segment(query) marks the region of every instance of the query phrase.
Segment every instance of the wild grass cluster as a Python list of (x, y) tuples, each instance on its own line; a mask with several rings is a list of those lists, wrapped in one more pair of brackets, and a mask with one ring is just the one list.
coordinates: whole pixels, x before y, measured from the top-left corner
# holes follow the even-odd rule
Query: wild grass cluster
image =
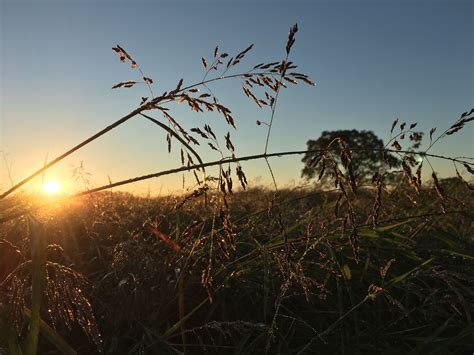
[[(472, 352), (474, 342), (473, 308), (474, 292), (473, 188), (467, 175), (474, 172), (473, 158), (436, 155), (429, 151), (440, 139), (447, 139), (474, 119), (474, 110), (467, 111), (437, 136), (435, 127), (427, 135), (415, 130), (417, 123), (393, 122), (388, 143), (355, 140), (356, 131), (308, 142), (308, 150), (288, 152), (268, 152), (278, 98), (283, 88), (300, 83), (315, 85), (306, 75), (299, 72), (289, 57), (299, 28), (295, 25), (290, 28), (282, 60), (262, 62), (245, 71), (233, 73), (254, 45), (232, 55), (215, 48), (209, 57), (200, 59), (205, 72), (201, 82), (186, 85), (183, 78), (171, 89), (156, 97), (152, 81), (122, 46), (112, 48), (122, 62), (129, 64), (141, 79), (122, 81), (112, 88), (127, 89), (143, 83), (149, 92), (132, 112), (65, 152), (0, 195), (0, 351), (12, 354), (176, 354), (215, 354), (416, 353), (460, 354)], [(42, 204), (18, 192), (20, 188), (68, 156), (134, 117), (146, 119), (167, 133), (166, 150), (179, 146), (180, 167), (89, 189), (51, 204)], [(230, 135), (238, 122), (229, 108), (220, 102), (210, 85), (219, 80), (239, 80), (245, 96), (268, 113), (268, 120), (255, 123), (266, 127), (264, 151), (251, 156), (239, 156)], [(184, 171), (194, 172), (195, 186), (184, 196), (144, 197), (110, 191), (113, 187)], [(315, 184), (292, 189), (278, 187), (271, 165), (271, 158), (285, 155), (303, 155), (303, 174)], [(230, 127), (224, 135), (207, 125), (189, 128), (173, 116), (172, 104), (183, 103), (196, 113), (217, 112)], [(242, 162), (263, 158), (274, 185), (263, 188), (250, 186)], [(456, 177), (440, 180), (433, 165), (437, 159), (451, 160)], [(205, 162), (198, 147), (203, 145), (219, 153), (220, 160)], [(420, 150), (422, 140), (429, 136), (428, 148)], [(422, 176), (422, 167), (430, 171), (428, 180)], [(209, 167), (218, 167), (216, 177), (209, 172)]]

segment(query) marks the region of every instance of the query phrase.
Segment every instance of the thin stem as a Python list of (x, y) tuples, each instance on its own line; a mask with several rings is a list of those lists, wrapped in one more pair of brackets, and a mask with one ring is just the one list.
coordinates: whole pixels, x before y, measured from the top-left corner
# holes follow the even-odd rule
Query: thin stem
[(142, 77), (150, 92), (152, 99), (154, 98), (154, 94), (151, 86), (149, 82), (147, 81), (149, 80), (145, 80), (145, 76), (143, 72), (140, 67), (140, 66), (137, 65), (137, 67)]
[(4, 162), (4, 163), (7, 173), (8, 178), (11, 186), (15, 185), (11, 174), (11, 165), (8, 161), (7, 158), (7, 154), (1, 151), (0, 152), (2, 155)]
[(263, 74), (268, 74), (272, 73), (270, 71), (258, 72), (252, 73), (251, 71), (247, 71), (247, 72), (237, 74), (233, 74), (225, 76), (221, 76), (210, 79), (205, 80), (195, 84), (190, 85), (181, 89), (179, 92), (182, 92), (198, 86), (210, 83), (215, 81), (228, 79), (232, 78), (241, 77), (247, 75), (253, 75), (251, 76)]
[(410, 130), (405, 130), (407, 131), (403, 131), (390, 138), (390, 140), (386, 143), (384, 147), (386, 148), (387, 147), (391, 144), (390, 143), (397, 139), (399, 137), (405, 134), (410, 133), (417, 133), (416, 131)]
[[(286, 70), (283, 66), (288, 62), (289, 53), (288, 50), (285, 59), (282, 63), (279, 82), (277, 80), (276, 87), (276, 91), (275, 98), (272, 103), (271, 108), (271, 115), (270, 122), (266, 125), (268, 126), (266, 139), (264, 153), (266, 154), (268, 150), (269, 141), (272, 127), (277, 104), (279, 95), (280, 89), (282, 85), (283, 77)], [(278, 189), (274, 174), (270, 164), (267, 158), (265, 158), (266, 163), (270, 172), (274, 185), (276, 193)]]
[[(280, 75), (280, 79), (277, 83), (275, 98), (272, 104), (272, 111), (270, 121), (268, 125), (265, 147), (264, 153), (266, 154), (268, 150), (268, 146), (272, 127), (277, 103), (280, 90), (280, 89), (282, 85), (283, 77), (285, 71), (286, 70), (282, 67)], [(286, 64), (288, 59), (289, 54), (287, 54), (284, 61), (282, 62), (282, 66)]]
[(182, 144), (196, 157), (200, 164), (204, 164), (202, 160), (196, 151), (183, 139), (175, 132), (170, 128), (156, 119), (152, 118), (152, 117), (142, 113), (139, 114), (152, 122), (156, 124), (162, 128), (174, 137)]
[(323, 338), (325, 336), (331, 333), (334, 328), (345, 318), (350, 314), (360, 307), (368, 300), (369, 300), (369, 296), (364, 297), (359, 303), (354, 306), (341, 316), (324, 331), (323, 332), (318, 334), (310, 340), (302, 350), (297, 353), (301, 354), (305, 353), (306, 349), (318, 338), (325, 342)]
[(31, 313), (29, 325), (29, 330), (25, 344), (25, 355), (33, 355), (37, 353), (40, 325), (41, 314), (40, 314), (42, 302), (46, 287), (46, 254), (47, 242), (44, 227), (37, 220), (30, 216), (29, 221), (30, 244), (32, 257), (32, 277)]
[(218, 62), (219, 58), (220, 57), (215, 57), (213, 60), (213, 61), (208, 67), (201, 81), (205, 81), (207, 77), (207, 76), (210, 72), (214, 66)]
[[(434, 146), (438, 141), (446, 136), (448, 131), (455, 125), (459, 123), (463, 118), (463, 116), (462, 116), (457, 120), (456, 120), (454, 124), (449, 127), (433, 141), (432, 141), (428, 147), (425, 151), (426, 152)], [(472, 114), (472, 111), (471, 112)]]
[(428, 163), (433, 173), (435, 172), (435, 171), (431, 163), (427, 157), (425, 158), (427, 159), (425, 159)]
[(267, 165), (272, 178), (273, 183), (275, 188), (276, 193), (278, 193), (278, 189), (275, 177), (272, 169), (270, 164), (268, 160), (268, 157), (265, 157), (265, 160)]

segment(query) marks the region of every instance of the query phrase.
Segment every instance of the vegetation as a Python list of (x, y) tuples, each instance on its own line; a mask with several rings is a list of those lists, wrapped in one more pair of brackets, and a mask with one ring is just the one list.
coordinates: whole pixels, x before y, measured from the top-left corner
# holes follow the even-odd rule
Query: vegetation
[[(306, 75), (292, 71), (297, 66), (288, 59), (298, 29), (296, 25), (290, 28), (284, 60), (259, 64), (239, 74), (228, 74), (244, 57), (252, 45), (232, 57), (216, 48), (210, 59), (201, 59), (206, 74), (200, 83), (184, 86), (182, 78), (175, 88), (155, 97), (152, 83), (122, 46), (113, 47), (121, 60), (137, 70), (151, 94), (134, 111), (69, 150), (0, 195), (0, 348), (12, 354), (54, 353), (85, 354), (101, 352), (111, 354), (239, 353), (300, 354), (325, 353), (464, 353), (472, 351), (474, 290), (473, 189), (462, 173), (473, 174), (473, 158), (455, 158), (431, 154), (429, 150), (438, 141), (457, 132), (474, 119), (474, 110), (467, 112), (437, 137), (430, 130), (428, 149), (418, 151), (423, 134), (413, 131), (417, 123), (393, 122), (390, 139), (385, 147), (369, 132), (331, 134), (330, 140), (304, 151), (268, 153), (267, 149), (280, 89), (298, 82), (313, 83)], [(92, 188), (57, 203), (45, 205), (13, 192), (70, 154), (138, 115), (167, 132), (167, 145), (180, 144), (182, 167)], [(239, 158), (228, 131), (222, 143), (209, 125), (187, 129), (174, 118), (168, 106), (175, 102), (185, 102), (194, 112), (219, 112), (232, 128), (236, 123), (229, 108), (221, 104), (209, 87), (215, 80), (240, 79), (245, 96), (268, 110), (267, 132), (264, 153)], [(321, 188), (278, 189), (274, 178), (274, 189), (250, 187), (240, 161), (264, 159), (272, 176), (270, 157), (303, 154), (308, 168), (327, 183)], [(189, 195), (152, 198), (107, 191), (112, 187), (181, 171), (194, 171), (197, 186)], [(452, 161), (457, 177), (439, 181), (430, 160), (441, 159)], [(195, 148), (200, 142), (221, 153), (222, 159), (205, 163)], [(373, 137), (372, 145), (353, 144), (358, 135)], [(431, 169), (431, 182), (422, 181), (423, 163)], [(128, 88), (140, 83), (132, 80), (116, 84), (113, 88)], [(376, 152), (375, 158), (364, 163), (363, 152)], [(218, 166), (218, 176), (211, 176), (205, 168)], [(396, 158), (401, 171), (392, 169)], [(159, 112), (159, 119), (144, 111)], [(233, 178), (240, 182), (240, 189), (234, 187)]]
[[(305, 154), (302, 161), (305, 165), (302, 171), (302, 177), (309, 179), (316, 177), (319, 173), (313, 162), (319, 158), (319, 155), (313, 151), (323, 150), (340, 140), (344, 141), (351, 149), (353, 156), (352, 168), (355, 178), (361, 183), (370, 181), (375, 171), (377, 171), (386, 164), (390, 167), (397, 167), (400, 163), (393, 155), (389, 154), (384, 155), (384, 151), (385, 147), (383, 141), (370, 131), (359, 131), (355, 129), (351, 130), (323, 131), (320, 137), (316, 140), (308, 140), (307, 145), (308, 153)], [(321, 175), (318, 180), (324, 179), (322, 182), (327, 184), (330, 180), (329, 175)], [(343, 164), (339, 156), (335, 156), (339, 168), (344, 171)]]

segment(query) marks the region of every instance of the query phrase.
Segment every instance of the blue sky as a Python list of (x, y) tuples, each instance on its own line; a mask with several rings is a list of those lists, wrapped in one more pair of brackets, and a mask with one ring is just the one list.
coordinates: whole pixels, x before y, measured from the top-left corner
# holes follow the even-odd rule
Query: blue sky
[[(203, 75), (200, 56), (210, 57), (216, 44), (225, 52), (236, 53), (253, 42), (256, 46), (239, 67), (244, 71), (259, 62), (282, 60), (289, 27), (297, 21), (299, 28), (291, 59), (317, 83), (318, 87), (300, 86), (283, 91), (279, 99), (269, 151), (304, 150), (307, 139), (316, 139), (323, 130), (350, 129), (371, 129), (382, 139), (387, 140), (392, 120), (397, 117), (402, 121), (417, 122), (420, 129), (426, 132), (432, 127), (443, 130), (474, 105), (474, 2), (470, 0), (358, 1), (19, 1), (1, 0), (1, 85), (0, 148), (5, 153), (13, 180), (17, 182), (31, 171), (41, 166), (46, 158), (51, 159), (135, 108), (142, 97), (149, 95), (144, 87), (111, 91), (111, 85), (121, 81), (139, 79), (138, 73), (120, 62), (110, 47), (119, 44), (132, 54), (148, 77), (153, 77), (155, 93), (171, 90), (182, 77), (188, 84), (200, 81)], [(114, 181), (178, 166), (177, 148), (170, 157), (166, 151), (166, 137), (148, 121), (137, 118), (77, 153), (49, 172), (47, 176), (70, 180), (71, 169), (83, 161), (92, 185), (97, 186), (108, 182), (108, 176)], [(261, 110), (243, 96), (240, 83), (235, 81), (216, 85), (212, 88), (221, 101), (234, 112), (238, 130), (231, 132), (238, 156), (263, 152), (266, 130), (254, 122), (268, 120), (270, 112)], [(437, 146), (433, 151), (453, 156), (464, 155), (474, 156), (472, 125)], [(221, 138), (229, 129), (217, 115), (192, 115), (183, 106), (170, 106), (182, 124), (189, 128), (210, 123)], [(299, 157), (272, 160), (278, 182), (282, 185), (299, 179), (302, 164)], [(181, 186), (182, 175), (150, 181), (130, 188), (136, 192), (165, 193)], [(270, 179), (263, 161), (242, 164), (252, 181), (265, 183)], [(0, 190), (10, 185), (5, 163), (1, 161)], [(435, 167), (443, 176), (453, 173), (448, 163), (436, 162)], [(205, 160), (214, 160), (219, 156), (202, 147), (200, 152)]]

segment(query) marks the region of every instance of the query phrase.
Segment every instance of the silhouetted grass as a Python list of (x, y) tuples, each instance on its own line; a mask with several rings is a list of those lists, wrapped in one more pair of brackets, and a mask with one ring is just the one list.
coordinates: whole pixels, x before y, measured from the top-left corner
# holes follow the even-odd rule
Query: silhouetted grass
[[(57, 210), (43, 211), (49, 244), (59, 245), (48, 257), (85, 275), (90, 283), (84, 290), (92, 304), (107, 353), (172, 353), (185, 350), (189, 353), (322, 353), (405, 352), (464, 353), (472, 346), (473, 276), (474, 245), (472, 239), (473, 195), (457, 183), (444, 181), (452, 198), (445, 215), (433, 203), (432, 190), (422, 190), (417, 202), (415, 219), (410, 208), (413, 203), (404, 194), (409, 187), (401, 187), (384, 206), (378, 226), (374, 229), (365, 219), (369, 218), (374, 191), (362, 188), (355, 205), (360, 243), (359, 264), (355, 259), (348, 241), (349, 225), (344, 232), (337, 221), (332, 223), (337, 193), (312, 190), (280, 190), (279, 202), (269, 208), (274, 192), (258, 189), (235, 193), (229, 200), (229, 212), (232, 217), (236, 248), (228, 257), (221, 256), (208, 265), (209, 241), (214, 215), (204, 198), (188, 202), (176, 211), (182, 197), (142, 198), (126, 194), (106, 193), (85, 198)], [(68, 330), (59, 325), (58, 331), (78, 353), (95, 352), (95, 346), (77, 329)], [(26, 247), (27, 235), (22, 223), (11, 222), (1, 237)], [(187, 252), (180, 254), (145, 227), (151, 223)], [(195, 221), (202, 221), (197, 231), (183, 240), (183, 231)], [(211, 266), (212, 283), (206, 290), (201, 281)], [(219, 238), (219, 230), (215, 227), (214, 235)], [(457, 199), (464, 203), (461, 209)]]

